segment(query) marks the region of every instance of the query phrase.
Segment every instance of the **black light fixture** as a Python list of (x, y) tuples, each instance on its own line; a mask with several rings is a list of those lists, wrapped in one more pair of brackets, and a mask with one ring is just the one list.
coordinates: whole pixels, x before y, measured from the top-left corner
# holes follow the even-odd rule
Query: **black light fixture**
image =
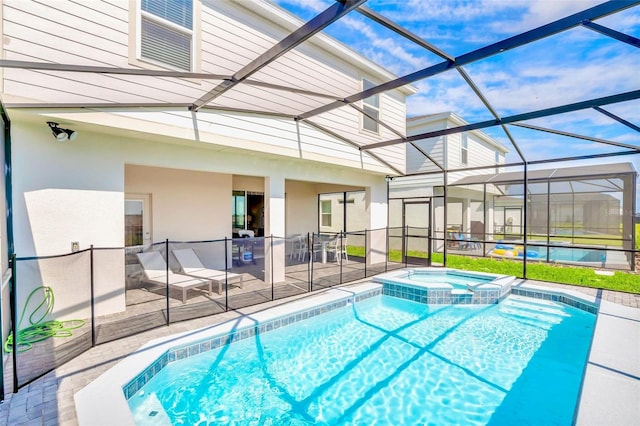
[(47, 122), (52, 132), (52, 133), (56, 139), (61, 142), (68, 140), (72, 141), (77, 138), (77, 132), (70, 129), (66, 129), (58, 127), (58, 123), (52, 122)]

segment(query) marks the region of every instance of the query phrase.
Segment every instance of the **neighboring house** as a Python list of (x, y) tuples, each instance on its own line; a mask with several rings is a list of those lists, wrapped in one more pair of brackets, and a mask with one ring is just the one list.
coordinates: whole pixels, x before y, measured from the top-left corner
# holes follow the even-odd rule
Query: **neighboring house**
[[(523, 240), (525, 218), (529, 238), (547, 241), (547, 235), (551, 235), (555, 242), (594, 243), (585, 238), (575, 240), (575, 236), (594, 236), (602, 241), (612, 240), (623, 249), (633, 250), (633, 222), (631, 214), (634, 210), (636, 171), (631, 163), (624, 163), (543, 169), (538, 167), (528, 172), (527, 197), (524, 196), (523, 171), (504, 171), (506, 148), (479, 130), (417, 141), (407, 145), (407, 176), (395, 178), (389, 182), (389, 227), (416, 227), (408, 235), (419, 235), (417, 228), (428, 228), (432, 236), (439, 239), (434, 243), (433, 250), (442, 250), (444, 236), (451, 238), (461, 233), (466, 238), (484, 241), (503, 239)], [(407, 119), (407, 135), (414, 135), (468, 124), (451, 112), (411, 118)], [(444, 174), (442, 169), (446, 169), (447, 189), (446, 222), (444, 214)], [(390, 246), (397, 249), (401, 246), (402, 238), (390, 239)], [(622, 260), (614, 264), (627, 269), (633, 262)], [(528, 202), (528, 214), (524, 212), (525, 198)], [(546, 142), (541, 136), (540, 143)]]
[[(394, 78), (392, 74), (327, 36), (316, 35), (251, 76), (251, 82), (237, 85), (193, 112), (186, 107), (216, 92), (225, 76), (234, 74), (300, 26), (302, 22), (274, 4), (258, 1), (185, 1), (177, 8), (153, 8), (162, 2), (107, 0), (96, 2), (35, 2), (18, 0), (2, 2), (3, 60), (26, 62), (22, 68), (4, 67), (2, 75), (2, 102), (11, 123), (4, 142), (11, 154), (10, 193), (13, 229), (3, 232), (2, 267), (7, 270), (7, 243), (19, 257), (56, 255), (90, 247), (118, 247), (170, 240), (205, 240), (231, 237), (234, 230), (250, 229), (259, 235), (283, 236), (319, 230), (318, 194), (357, 190), (364, 194), (362, 228), (381, 229), (387, 226), (387, 176), (406, 171), (404, 144), (374, 150), (374, 156), (358, 149), (362, 145), (395, 138), (396, 134), (349, 106), (315, 116), (310, 120), (293, 120), (294, 116)], [(102, 261), (96, 282), (97, 316), (125, 309), (125, 255), (122, 249), (99, 254)], [(366, 99), (358, 105), (399, 132), (405, 133), (405, 98), (415, 90), (406, 87)], [(213, 74), (214, 80), (203, 74), (192, 78), (84, 72), (81, 66)], [(284, 244), (274, 247), (274, 265), (267, 264), (265, 276), (277, 282), (284, 280)], [(23, 282), (51, 283), (56, 271), (39, 266), (20, 271)], [(368, 261), (384, 261), (386, 239), (383, 234), (367, 239)], [(73, 301), (75, 288), (56, 283), (59, 300)], [(77, 131), (76, 139), (59, 142), (51, 133), (60, 133), (60, 128)], [(56, 70), (31, 67), (30, 63), (66, 65)], [(77, 315), (72, 307), (56, 306), (63, 316)], [(295, 87), (298, 91), (282, 90), (279, 86)]]
[[(407, 159), (406, 168), (408, 176), (392, 180), (389, 184), (390, 202), (389, 223), (390, 227), (433, 227), (433, 236), (444, 238), (444, 216), (442, 187), (444, 183), (443, 169), (456, 171), (448, 174), (447, 183), (451, 184), (464, 176), (495, 173), (500, 165), (505, 163), (505, 156), (509, 150), (481, 131), (471, 131), (417, 141), (412, 144), (407, 144)], [(476, 201), (483, 188), (453, 188), (448, 191), (447, 227), (469, 233), (473, 225), (477, 227), (477, 222), (484, 222), (483, 211)], [(436, 130), (456, 127), (469, 124), (452, 112), (443, 113), (407, 118), (407, 135), (414, 135)], [(496, 166), (495, 168), (466, 170), (480, 166)]]

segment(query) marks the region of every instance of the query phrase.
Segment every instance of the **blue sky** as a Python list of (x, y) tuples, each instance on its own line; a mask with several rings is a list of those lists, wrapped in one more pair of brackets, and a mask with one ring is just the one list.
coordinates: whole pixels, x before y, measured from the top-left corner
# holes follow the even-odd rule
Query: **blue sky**
[[(640, 49), (611, 39), (587, 29), (580, 27), (464, 67), (501, 117), (640, 89)], [(540, 1), (495, 0), (408, 0), (404, 1), (370, 0), (365, 5), (391, 19), (451, 55), (458, 56), (598, 4), (603, 1), (553, 0)], [(404, 75), (442, 61), (439, 57), (406, 40), (357, 13), (351, 13), (325, 30), (328, 34), (398, 75)], [(452, 71), (414, 83), (420, 92), (407, 100), (407, 114), (412, 116), (452, 110), (470, 123), (493, 118), (457, 72)], [(531, 124), (640, 146), (640, 134), (593, 110), (586, 110), (527, 122)], [(509, 127), (516, 141), (529, 160), (619, 151), (620, 148), (518, 128)], [(595, 22), (640, 39), (640, 5)], [(306, 21), (328, 7), (334, 0), (276, 0), (278, 4)], [(640, 100), (603, 107), (609, 111), (640, 126)], [(511, 144), (499, 128), (484, 130), (511, 150), (508, 161), (518, 161)], [(632, 161), (640, 172), (640, 159), (635, 155), (596, 160), (597, 162)]]

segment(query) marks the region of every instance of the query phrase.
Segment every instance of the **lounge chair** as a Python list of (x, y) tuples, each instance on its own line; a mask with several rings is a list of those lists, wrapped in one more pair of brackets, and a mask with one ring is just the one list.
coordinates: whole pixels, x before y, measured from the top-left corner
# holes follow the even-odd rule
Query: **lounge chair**
[(230, 283), (232, 281), (236, 282), (240, 288), (243, 288), (243, 276), (240, 274), (213, 269), (206, 268), (202, 263), (192, 248), (187, 249), (173, 250), (172, 252), (176, 259), (183, 273), (189, 276), (210, 280), (218, 284), (218, 294), (222, 294), (222, 287), (225, 283), (225, 281)]
[(195, 278), (191, 276), (175, 273), (169, 269), (167, 274), (167, 267), (165, 261), (159, 252), (155, 251), (138, 253), (137, 257), (143, 269), (145, 277), (142, 281), (165, 286), (167, 285), (167, 277), (169, 288), (182, 289), (182, 301), (186, 304), (186, 293), (188, 289), (207, 285), (210, 296), (212, 292), (212, 280), (208, 279)]

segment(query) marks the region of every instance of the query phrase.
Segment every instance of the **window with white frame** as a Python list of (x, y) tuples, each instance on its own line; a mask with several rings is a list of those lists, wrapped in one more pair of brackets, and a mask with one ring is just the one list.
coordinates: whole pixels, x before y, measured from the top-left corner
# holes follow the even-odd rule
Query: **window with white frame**
[(467, 165), (468, 163), (468, 138), (466, 133), (462, 133), (461, 136), (461, 165)]
[(181, 70), (191, 71), (193, 62), (194, 26), (193, 0), (140, 0), (140, 58), (163, 64)]
[(328, 226), (328, 227), (332, 226), (332, 204), (331, 200), (320, 200), (321, 214), (321, 226)]
[[(380, 103), (379, 94), (375, 94), (363, 100), (363, 109), (366, 114), (363, 114), (362, 129), (377, 133), (379, 132), (379, 123), (375, 120), (379, 119), (379, 113)], [(376, 86), (376, 84), (366, 79), (362, 79), (363, 90), (367, 90)]]

